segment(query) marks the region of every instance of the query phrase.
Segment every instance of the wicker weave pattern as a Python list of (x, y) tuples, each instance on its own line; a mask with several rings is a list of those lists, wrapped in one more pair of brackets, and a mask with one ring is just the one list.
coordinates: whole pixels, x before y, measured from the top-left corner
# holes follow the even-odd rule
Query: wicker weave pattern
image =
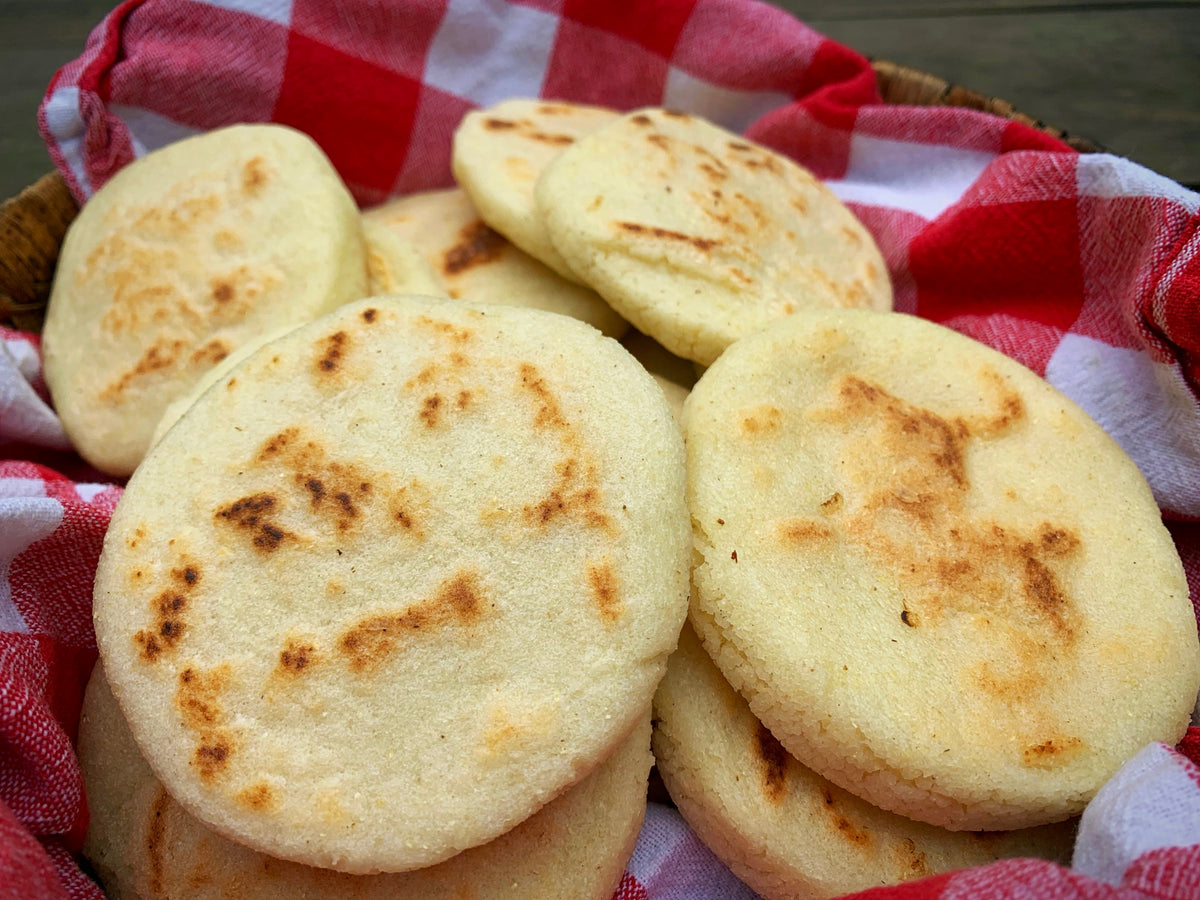
[[(60, 175), (51, 172), (0, 206), (0, 325), (27, 331), (39, 332), (62, 238), (79, 209)], [(1062, 140), (1081, 152), (1094, 152), (1101, 149), (1097, 144), (1041, 122), (1019, 112), (1008, 102), (971, 91), (919, 70), (878, 59), (872, 63), (883, 101), (895, 104), (930, 106), (953, 106), (977, 109), (1027, 124)]]

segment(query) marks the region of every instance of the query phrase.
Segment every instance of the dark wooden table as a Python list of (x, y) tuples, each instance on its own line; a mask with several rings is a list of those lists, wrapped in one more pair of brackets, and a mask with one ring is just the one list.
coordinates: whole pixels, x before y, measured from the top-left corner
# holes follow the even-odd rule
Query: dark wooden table
[[(777, 0), (813, 27), (870, 56), (910, 65), (990, 95), (1002, 97), (1030, 115), (1089, 138), (1187, 186), (1200, 187), (1200, 0), (1062, 0), (1047, 3), (1021, 0)], [(52, 167), (36, 131), (35, 110), (52, 75), (60, 65), (78, 55), (91, 28), (113, 4), (112, 0), (0, 0), (0, 198), (11, 196)]]

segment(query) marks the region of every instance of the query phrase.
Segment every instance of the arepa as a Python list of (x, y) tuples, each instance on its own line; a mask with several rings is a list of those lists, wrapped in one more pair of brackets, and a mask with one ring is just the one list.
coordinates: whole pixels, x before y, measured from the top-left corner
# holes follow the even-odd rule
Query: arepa
[(58, 414), (77, 451), (96, 467), (117, 477), (130, 474), (143, 456), (165, 407), (208, 369), (250, 337), (283, 325), (303, 323), (366, 293), (365, 256), (357, 206), (326, 157), (312, 139), (283, 125), (234, 125), (174, 143), (128, 164), (85, 203), (64, 239), (49, 302), (43, 335), (45, 376)]
[(956, 830), (1006, 830), (1064, 819), (1079, 812), (1098, 788), (1148, 741), (1176, 742), (1185, 732), (1200, 684), (1200, 642), (1180, 560), (1145, 480), (1119, 446), (1067, 398), (1016, 361), (945, 327), (907, 315), (843, 310), (799, 314), (733, 344), (696, 384), (685, 406), (689, 499), (697, 557), (691, 618), (707, 650), (756, 715), (797, 759), (833, 782), (887, 810)]
[(730, 342), (802, 309), (856, 307), (889, 310), (893, 300), (886, 265), (870, 233), (819, 179), (793, 161), (696, 116), (657, 109), (642, 109), (625, 115), (567, 147), (546, 165), (535, 187), (536, 208), (555, 247), (578, 277), (605, 298), (626, 320), (680, 356), (708, 366)]
[[(527, 306), (572, 316), (589, 323), (610, 337), (621, 337), (628, 325), (594, 291), (567, 280), (518, 248), (484, 222), (461, 188), (407, 194), (364, 212), (363, 217), (371, 259), (391, 257), (388, 247), (397, 241), (416, 250), (433, 274), (440, 292), (459, 299)], [(398, 290), (390, 284), (377, 293), (428, 293), (423, 290)], [(403, 268), (398, 262), (388, 268)]]
[(570, 281), (581, 281), (557, 251), (535, 205), (534, 187), (543, 169), (566, 147), (617, 117), (617, 112), (601, 107), (557, 101), (520, 98), (507, 100), (488, 108), (467, 113), (455, 131), (452, 148), (452, 170), (458, 184), (466, 191), (482, 219), (514, 244)]
[(825, 780), (793, 759), (722, 676), (689, 626), (685, 628), (654, 701), (654, 747), (657, 769), (682, 815), (707, 846), (765, 900), (819, 900), (1011, 857), (1041, 857), (1067, 866), (1070, 860), (1076, 820), (1010, 832), (953, 832), (883, 811)]
[(610, 900), (631, 854), (645, 811), (647, 777), (651, 764), (648, 717), (646, 713), (614, 753), (577, 785), (499, 838), (431, 867), (407, 873), (355, 876), (274, 859), (218, 836), (188, 814), (170, 797), (140, 754), (98, 665), (86, 691), (80, 723), (79, 754), (91, 817), (82, 852), (93, 865), (110, 900), (183, 896), (193, 900), (226, 900), (233, 896), (270, 900), (461, 900), (464, 896), (492, 900)]
[(172, 797), (216, 832), (274, 857), (361, 874), (426, 867), (508, 831), (606, 759), (648, 706), (685, 615), (690, 555), (681, 436), (658, 386), (618, 344), (577, 320), (533, 309), (412, 297), (388, 297), (354, 303), (263, 346), (205, 392), (154, 448), (130, 481), (110, 523), (96, 577), (94, 620), (105, 671), (140, 748)]

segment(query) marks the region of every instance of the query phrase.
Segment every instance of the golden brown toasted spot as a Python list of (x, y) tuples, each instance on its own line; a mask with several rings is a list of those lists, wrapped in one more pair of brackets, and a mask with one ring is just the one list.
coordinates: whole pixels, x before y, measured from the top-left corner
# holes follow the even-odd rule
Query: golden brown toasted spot
[(648, 116), (640, 113), (631, 117), (629, 121), (633, 124), (641, 126), (652, 125), (652, 119)]
[(907, 626), (912, 627), (917, 627), (919, 623), (919, 618), (917, 614), (906, 608), (901, 611), (900, 616), (901, 621)]
[(242, 179), (242, 185), (245, 192), (251, 194), (256, 194), (268, 182), (268, 174), (267, 165), (262, 157), (254, 157), (247, 162), (243, 168)]
[(897, 881), (904, 881), (913, 880), (933, 874), (925, 853), (919, 850), (913, 840), (905, 837), (894, 849), (895, 860), (897, 864)]
[(122, 396), (134, 382), (154, 373), (176, 366), (187, 344), (184, 340), (160, 338), (148, 347), (132, 368), (125, 372), (101, 391), (98, 398), (103, 402), (112, 402), (120, 400)]
[(313, 642), (289, 638), (280, 652), (278, 670), (284, 674), (297, 675), (303, 673), (319, 661), (318, 652)]
[(1023, 765), (1039, 768), (1050, 768), (1066, 762), (1078, 754), (1083, 746), (1083, 741), (1077, 737), (1053, 737), (1045, 740), (1038, 744), (1024, 748), (1022, 755)]
[(519, 365), (520, 386), (531, 395), (535, 402), (535, 414), (534, 425), (541, 427), (564, 427), (568, 425), (554, 394), (536, 366), (526, 362)]
[(199, 770), (201, 779), (205, 781), (213, 780), (227, 769), (233, 749), (231, 741), (223, 734), (213, 734), (209, 740), (199, 743), (193, 753), (190, 763)]
[(427, 428), (433, 428), (440, 424), (441, 418), (442, 397), (435, 393), (424, 398), (418, 415), (424, 423)]
[(456, 243), (442, 255), (441, 271), (448, 276), (457, 275), (471, 268), (492, 262), (500, 258), (508, 247), (508, 241), (484, 223), (477, 220), (466, 225), (460, 229)]
[(261, 462), (271, 457), (276, 456), (281, 453), (294, 442), (298, 439), (300, 431), (298, 427), (292, 426), (272, 436), (266, 440), (257, 454), (256, 461)]
[(740, 426), (743, 436), (750, 437), (778, 433), (780, 429), (782, 420), (782, 413), (780, 409), (771, 405), (763, 404), (745, 411), (741, 418)]
[(427, 632), (455, 625), (466, 627), (481, 618), (489, 607), (477, 575), (465, 569), (441, 584), (433, 596), (410, 607), (403, 612), (370, 616), (347, 629), (337, 641), (337, 649), (347, 657), (350, 669), (355, 672), (366, 672), (378, 666), (397, 650), (402, 641), (417, 632)]
[(372, 307), (363, 310), (360, 314), (360, 316), (364, 322), (371, 324), (375, 322), (378, 316), (378, 310)]
[(995, 408), (994, 412), (972, 416), (968, 421), (971, 433), (978, 437), (989, 437), (1001, 434), (1011, 429), (1025, 418), (1025, 407), (1021, 396), (1012, 389), (999, 373), (988, 367), (982, 367), (978, 373), (980, 381), (992, 396), (992, 404)]
[(587, 579), (593, 602), (605, 622), (613, 622), (621, 617), (623, 606), (618, 579), (609, 559), (605, 559), (597, 563), (588, 563), (587, 568)]
[(676, 110), (664, 109), (660, 111), (663, 116), (685, 121), (693, 118), (690, 114)]
[(237, 500), (223, 508), (217, 510), (214, 517), (218, 524), (228, 524), (248, 534), (255, 549), (264, 553), (274, 552), (284, 541), (294, 537), (272, 520), (271, 516), (279, 506), (278, 498), (271, 493), (261, 492)]
[(854, 825), (845, 815), (838, 806), (832, 790), (828, 787), (823, 790), (822, 798), (826, 809), (830, 816), (832, 827), (851, 844), (859, 848), (866, 849), (872, 844), (870, 834), (865, 830)]
[(822, 511), (829, 515), (837, 512), (842, 508), (843, 498), (841, 493), (835, 491), (832, 495), (820, 504)]
[(745, 285), (750, 285), (754, 283), (754, 279), (748, 275), (741, 269), (737, 267), (729, 267), (727, 270), (735, 279)]
[(767, 799), (774, 804), (781, 802), (787, 792), (787, 774), (791, 757), (783, 746), (762, 723), (758, 722), (753, 744), (754, 753), (759, 763), (762, 788)]
[(554, 146), (567, 146), (574, 143), (575, 139), (571, 135), (550, 133), (540, 130), (531, 120), (521, 119), (516, 121), (490, 117), (483, 120), (484, 128), (491, 131), (498, 131), (511, 132), (529, 140)]
[(338, 331), (324, 339), (319, 346), (324, 350), (317, 361), (316, 366), (319, 373), (331, 373), (338, 369), (341, 364), (348, 340), (348, 335), (343, 331)]
[(789, 197), (788, 202), (794, 209), (802, 215), (807, 215), (809, 211), (809, 207), (806, 199), (802, 195), (794, 194)]
[(744, 142), (730, 140), (732, 141), (727, 141), (727, 147), (732, 150), (739, 152), (751, 151), (754, 149), (751, 145)]
[(133, 533), (126, 538), (126, 545), (131, 550), (136, 549), (139, 545), (141, 540), (145, 539), (148, 535), (147, 528), (143, 525), (139, 525), (134, 529)]
[(459, 391), (455, 399), (455, 405), (458, 410), (466, 410), (472, 404), (473, 396), (470, 391), (464, 389)]
[(617, 221), (613, 224), (620, 230), (641, 236), (648, 236), (665, 240), (677, 241), (688, 244), (703, 252), (707, 252), (720, 245), (721, 241), (714, 239), (685, 234), (677, 231), (656, 226), (649, 226), (638, 223), (622, 221)]
[(230, 347), (223, 341), (217, 338), (213, 338), (197, 349), (191, 354), (190, 361), (194, 364), (203, 364), (207, 366), (212, 366), (226, 358), (230, 351)]
[(149, 886), (153, 896), (162, 896), (163, 885), (167, 818), (167, 812), (172, 801), (167, 791), (160, 786), (152, 805), (149, 825), (146, 836), (146, 852), (149, 865)]
[(447, 338), (454, 344), (462, 345), (471, 341), (477, 335), (474, 331), (466, 327), (442, 320), (436, 320), (424, 315), (416, 317), (415, 323), (419, 326)]
[(238, 803), (252, 810), (260, 812), (268, 811), (276, 807), (278, 799), (274, 790), (269, 784), (263, 781), (259, 781), (244, 788), (235, 796)]
[(790, 518), (777, 523), (777, 534), (780, 542), (786, 546), (795, 545), (801, 545), (814, 540), (827, 540), (833, 535), (833, 531), (827, 523), (805, 518)]
[(227, 281), (218, 279), (214, 279), (211, 285), (211, 296), (214, 301), (219, 304), (223, 304), (228, 302), (234, 298), (236, 292), (234, 285)]
[(197, 734), (197, 744), (190, 763), (198, 769), (202, 780), (211, 781), (226, 769), (234, 749), (234, 741), (231, 731), (225, 726), (226, 716), (222, 703), (222, 696), (229, 684), (229, 666), (223, 665), (207, 670), (192, 666), (186, 667), (179, 672), (174, 700), (185, 726)]

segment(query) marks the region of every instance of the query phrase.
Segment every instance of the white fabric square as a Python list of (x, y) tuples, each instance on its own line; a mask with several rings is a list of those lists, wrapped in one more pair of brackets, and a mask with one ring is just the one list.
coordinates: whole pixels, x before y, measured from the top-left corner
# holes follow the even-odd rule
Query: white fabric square
[(1123, 448), (1145, 475), (1160, 506), (1172, 510), (1193, 512), (1200, 509), (1200, 484), (1194, 474), (1200, 470), (1200, 410), (1177, 368), (1158, 363), (1141, 351), (1117, 348), (1084, 335), (1065, 334), (1046, 366), (1045, 378), (1087, 412)]
[(203, 129), (186, 126), (158, 114), (142, 108), (117, 104), (111, 104), (109, 108), (115, 114), (120, 117), (128, 129), (132, 145), (136, 156), (141, 157), (147, 153), (183, 139), (203, 133)]
[(1107, 154), (1084, 154), (1079, 157), (1077, 168), (1077, 186), (1080, 196), (1103, 198), (1130, 197), (1162, 197), (1178, 203), (1191, 214), (1196, 214), (1200, 209), (1200, 195), (1157, 173), (1124, 159)]
[(262, 19), (275, 22), (285, 26), (290, 26), (292, 15), (292, 0), (199, 0), (207, 5), (248, 13)]
[(80, 90), (75, 85), (57, 88), (43, 106), (49, 132), (57, 145), (78, 185), (87, 196), (94, 192), (82, 162), (82, 143), (86, 127), (79, 109)]
[(9, 573), (13, 560), (35, 542), (52, 534), (62, 521), (63, 509), (58, 501), (45, 497), (44, 484), (36, 479), (0, 478), (0, 631), (22, 633), (29, 633), (28, 625), (13, 601)]
[(791, 97), (783, 93), (743, 91), (721, 87), (690, 75), (679, 68), (669, 67), (662, 105), (667, 108), (696, 114), (733, 131), (740, 133), (761, 116), (792, 101)]
[(849, 163), (844, 178), (826, 182), (831, 190), (843, 201), (900, 209), (931, 220), (958, 201), (996, 157), (993, 153), (914, 143), (854, 134), (851, 139)]
[(426, 60), (424, 79), (431, 86), (486, 107), (512, 97), (536, 97), (540, 95), (558, 27), (559, 17), (534, 8), (510, 4), (501, 0), (449, 0), (441, 25), (431, 44)]

